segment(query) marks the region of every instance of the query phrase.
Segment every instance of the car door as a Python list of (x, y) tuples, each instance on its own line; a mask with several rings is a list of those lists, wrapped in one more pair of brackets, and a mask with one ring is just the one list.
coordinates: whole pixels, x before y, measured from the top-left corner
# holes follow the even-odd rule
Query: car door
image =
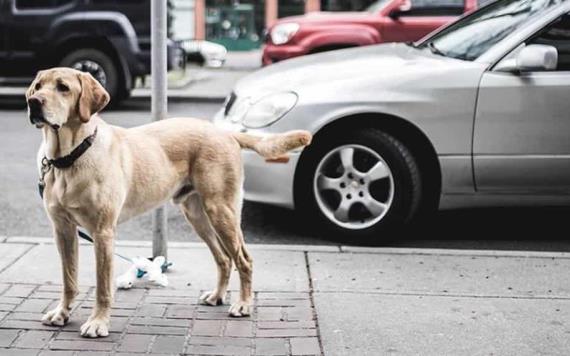
[(473, 157), (476, 187), (478, 191), (488, 191), (506, 193), (570, 193), (570, 14), (562, 16), (526, 41), (525, 44), (546, 44), (556, 47), (559, 54), (557, 71), (513, 73), (500, 72), (492, 70), (484, 74), (481, 81), (477, 105), (474, 130)]
[(438, 28), (452, 21), (463, 13), (465, 9), (465, 4), (464, 0), (411, 0), (411, 8), (407, 11), (401, 12), (396, 16), (391, 16), (383, 27), (382, 36), (383, 42), (393, 42), (416, 41)]
[[(7, 16), (9, 15), (8, 8), (6, 8), (6, 0), (0, 0), (0, 66), (5, 65), (7, 54), (7, 35), (6, 26)], [(1, 68), (0, 71), (1, 74)]]
[(42, 50), (46, 41), (45, 37), (49, 32), (50, 26), (52, 22), (57, 16), (62, 14), (76, 2), (81, 0), (5, 0), (8, 4), (6, 7), (6, 17), (7, 21), (4, 24), (6, 29), (7, 39), (8, 56), (10, 63), (8, 67), (11, 76), (26, 76), (34, 73), (39, 69), (45, 67), (45, 63), (44, 59), (54, 54)]

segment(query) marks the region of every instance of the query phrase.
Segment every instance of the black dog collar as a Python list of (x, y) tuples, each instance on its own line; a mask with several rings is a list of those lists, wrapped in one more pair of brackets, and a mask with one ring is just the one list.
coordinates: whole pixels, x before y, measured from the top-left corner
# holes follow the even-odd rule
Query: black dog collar
[(45, 182), (44, 178), (47, 173), (51, 168), (52, 166), (61, 169), (68, 168), (72, 166), (75, 161), (83, 155), (92, 144), (97, 134), (97, 127), (93, 134), (85, 138), (80, 145), (79, 145), (68, 155), (55, 159), (48, 159), (44, 156), (41, 162), (42, 166), (38, 183), (39, 194), (43, 199), (43, 194), (45, 186)]
[(60, 169), (68, 168), (72, 166), (74, 162), (84, 154), (92, 144), (96, 137), (97, 133), (97, 127), (93, 134), (87, 137), (69, 154), (63, 157), (52, 159), (47, 160), (48, 164)]

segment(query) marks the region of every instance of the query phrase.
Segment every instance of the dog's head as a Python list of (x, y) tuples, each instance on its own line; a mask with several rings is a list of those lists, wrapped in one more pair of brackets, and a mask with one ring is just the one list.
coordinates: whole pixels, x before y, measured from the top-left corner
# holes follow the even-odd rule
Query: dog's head
[(110, 99), (109, 95), (102, 85), (88, 73), (83, 72), (69, 68), (54, 68), (46, 70), (39, 71), (26, 93), (26, 97), (30, 122), (39, 128), (48, 125), (56, 129), (66, 125), (81, 124), (89, 121), (91, 116), (103, 109), (108, 103)]

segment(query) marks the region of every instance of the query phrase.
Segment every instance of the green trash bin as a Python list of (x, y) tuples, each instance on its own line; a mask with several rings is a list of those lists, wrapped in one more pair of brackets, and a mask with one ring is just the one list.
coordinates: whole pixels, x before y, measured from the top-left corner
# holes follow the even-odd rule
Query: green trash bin
[(206, 40), (224, 45), (228, 51), (245, 51), (259, 48), (261, 43), (260, 38), (255, 29), (254, 4), (237, 4), (233, 6), (220, 6), (207, 8), (206, 23)]

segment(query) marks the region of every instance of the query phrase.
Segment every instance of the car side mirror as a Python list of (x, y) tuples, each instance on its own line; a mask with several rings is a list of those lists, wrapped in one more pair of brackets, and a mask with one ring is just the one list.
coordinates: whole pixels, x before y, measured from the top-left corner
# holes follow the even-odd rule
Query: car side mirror
[(556, 70), (558, 62), (558, 52), (556, 48), (548, 45), (533, 44), (524, 47), (512, 58), (507, 59), (498, 64), (494, 70), (504, 72), (521, 72), (544, 71)]
[(395, 20), (397, 19), (407, 12), (411, 10), (412, 6), (412, 2), (408, 0), (404, 0), (400, 3), (401, 4), (389, 12), (388, 16), (393, 19)]

